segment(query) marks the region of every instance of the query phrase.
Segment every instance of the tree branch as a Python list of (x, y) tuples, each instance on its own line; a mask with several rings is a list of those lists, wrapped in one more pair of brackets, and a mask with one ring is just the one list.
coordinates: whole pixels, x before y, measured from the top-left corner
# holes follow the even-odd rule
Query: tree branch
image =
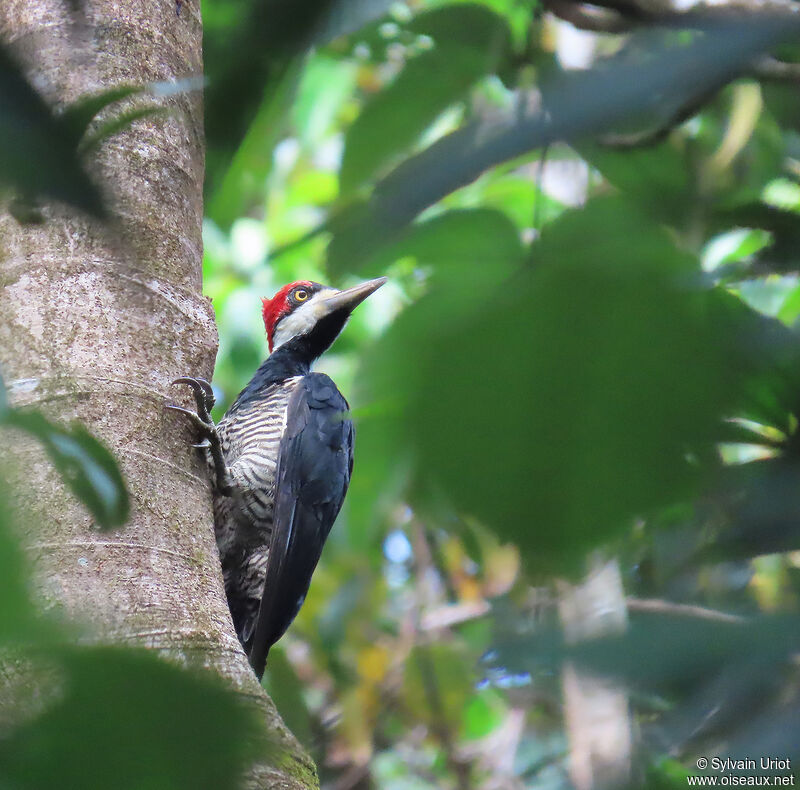
[(800, 26), (800, 17), (785, 14), (757, 19), (710, 18), (688, 14), (681, 18), (685, 26), (706, 31), (684, 46), (676, 47), (674, 41), (661, 40), (651, 31), (640, 31), (621, 55), (591, 70), (563, 74), (536, 92), (522, 95), (512, 111), (486, 118), (456, 130), (404, 162), (378, 184), (368, 204), (347, 207), (327, 224), (334, 235), (328, 254), (338, 265), (355, 269), (375, 249), (402, 231), (418, 214), (448, 194), (472, 182), (487, 169), (555, 142), (576, 142), (616, 135), (630, 123), (647, 117), (658, 131), (669, 127), (710, 94), (746, 71), (757, 57), (788, 37)]

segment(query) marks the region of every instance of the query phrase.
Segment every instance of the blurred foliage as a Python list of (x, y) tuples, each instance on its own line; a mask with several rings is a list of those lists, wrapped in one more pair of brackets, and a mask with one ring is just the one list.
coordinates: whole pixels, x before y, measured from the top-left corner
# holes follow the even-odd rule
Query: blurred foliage
[(39, 197), (63, 201), (94, 214), (104, 214), (101, 195), (89, 178), (79, 160), (75, 135), (76, 127), (57, 117), (30, 84), (5, 48), (0, 47), (0, 172), (0, 185), (6, 190), (10, 188), (22, 200), (32, 201)]
[(45, 787), (208, 788), (235, 787), (246, 758), (252, 756), (250, 732), (256, 725), (217, 678), (193, 674), (164, 662), (146, 651), (97, 647), (79, 650), (47, 645), (45, 666), (21, 664), (20, 672), (28, 676), (21, 682), (34, 683), (47, 704), (43, 713), (0, 740), (0, 778), (5, 787), (40, 789)]
[[(221, 340), (214, 383), (221, 409), (231, 402), (266, 354), (259, 300), (290, 280), (308, 278), (342, 284), (384, 273), (391, 281), (358, 309), (345, 333), (319, 364), (351, 399), (358, 422), (355, 476), (346, 502), (295, 626), (274, 650), (264, 681), (289, 724), (314, 755), (329, 788), (570, 787), (560, 672), (565, 660), (620, 681), (629, 691), (638, 743), (638, 784), (682, 788), (697, 755), (800, 757), (797, 639), (800, 604), (800, 267), (800, 99), (794, 85), (763, 81), (750, 67), (764, 50), (798, 62), (795, 26), (779, 19), (687, 17), (687, 30), (641, 26), (634, 34), (572, 37), (533, 0), (304, 1), (204, 0), (208, 150), (205, 291), (214, 300)], [(558, 581), (578, 579), (596, 555), (618, 558), (631, 611), (628, 629), (576, 645), (563, 639), (556, 605)], [(10, 183), (22, 193), (71, 200), (56, 183), (24, 182), (11, 171)], [(22, 579), (11, 544), (1, 590), (20, 603)], [(53, 118), (37, 103), (42, 130), (52, 130)], [(42, 733), (63, 714), (56, 707), (42, 722)]]
[[(281, 83), (252, 82), (253, 123), (238, 134), (239, 147), (209, 183), (204, 289), (214, 300), (222, 338), (214, 382), (223, 411), (266, 353), (258, 300), (289, 280), (309, 278), (342, 284), (387, 273), (391, 282), (356, 311), (350, 326), (318, 365), (336, 379), (358, 416), (356, 463), (351, 489), (297, 622), (278, 647), (264, 683), (317, 760), (330, 787), (569, 787), (559, 671), (564, 659), (620, 679), (628, 686), (641, 739), (640, 781), (658, 787), (681, 787), (697, 753), (752, 754), (746, 736), (760, 722), (764, 753), (797, 753), (795, 642), (800, 586), (797, 415), (800, 400), (798, 237), (798, 99), (792, 91), (743, 76), (752, 54), (774, 46), (789, 30), (769, 19), (746, 25), (698, 20), (691, 35), (646, 28), (627, 36), (587, 36), (581, 44), (559, 44), (559, 25), (528, 1), (395, 3), (328, 38), (314, 39), (311, 25)], [(558, 577), (580, 578), (590, 552), (619, 557), (628, 596), (657, 601), (656, 611), (633, 611), (627, 632), (573, 647), (561, 639), (552, 584)], [(568, 71), (569, 46), (587, 47), (590, 70)], [(203, 9), (221, 19), (225, 3), (206, 0)], [(212, 162), (227, 151), (211, 137)]]
[(0, 425), (19, 429), (36, 438), (42, 445), (64, 481), (76, 496), (90, 511), (101, 529), (108, 529), (121, 526), (127, 521), (130, 509), (129, 493), (117, 463), (111, 452), (78, 423), (69, 431), (50, 423), (39, 411), (11, 407), (8, 402), (4, 382), (0, 376)]
[(37, 411), (9, 409), (0, 414), (0, 423), (19, 429), (35, 437), (40, 441), (65, 482), (76, 496), (89, 510), (100, 528), (105, 529), (122, 526), (128, 519), (130, 504), (127, 488), (113, 455), (81, 425), (76, 425), (69, 431), (56, 427)]
[(150, 104), (142, 104), (133, 108), (108, 110), (113, 105), (144, 92), (163, 93), (175, 87), (157, 85), (145, 86), (121, 85), (84, 97), (56, 111), (50, 107), (27, 80), (12, 56), (0, 41), (0, 189), (0, 196), (11, 195), (10, 211), (22, 223), (36, 223), (44, 221), (37, 204), (44, 200), (57, 200), (101, 218), (107, 218), (109, 214), (102, 192), (86, 171), (84, 156), (103, 141), (126, 128), (135, 121), (163, 111), (160, 107)]

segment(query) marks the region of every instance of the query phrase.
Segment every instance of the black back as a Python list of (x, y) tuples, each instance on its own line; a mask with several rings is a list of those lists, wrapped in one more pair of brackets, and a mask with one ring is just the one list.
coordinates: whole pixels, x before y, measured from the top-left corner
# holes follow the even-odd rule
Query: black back
[(342, 505), (352, 473), (354, 428), (351, 420), (347, 418), (348, 404), (331, 379), (323, 374), (311, 373), (305, 376), (292, 395), (287, 412), (287, 423), (280, 446), (276, 474), (273, 533), (268, 556), (264, 588), (249, 657), (256, 674), (262, 677), (269, 648), (282, 636), (297, 614), (305, 598), (325, 541)]

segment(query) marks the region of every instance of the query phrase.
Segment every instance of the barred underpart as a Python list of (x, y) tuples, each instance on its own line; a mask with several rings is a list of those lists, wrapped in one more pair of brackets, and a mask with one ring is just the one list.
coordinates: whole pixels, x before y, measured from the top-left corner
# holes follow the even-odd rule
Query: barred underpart
[[(258, 397), (235, 403), (218, 424), (217, 430), (233, 487), (230, 496), (214, 496), (215, 526), (227, 596), (239, 638), (247, 649), (251, 640), (263, 590), (269, 546), (272, 534), (276, 468), (280, 444), (286, 425), (287, 406), (293, 392), (303, 377), (296, 376), (270, 386)], [(213, 465), (209, 459), (212, 481), (214, 478)]]

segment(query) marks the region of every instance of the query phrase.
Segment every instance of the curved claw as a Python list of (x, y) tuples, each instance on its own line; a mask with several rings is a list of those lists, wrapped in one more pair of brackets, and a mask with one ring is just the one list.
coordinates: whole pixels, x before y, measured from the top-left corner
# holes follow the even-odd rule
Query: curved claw
[(213, 396), (213, 389), (210, 383), (206, 380), (202, 378), (184, 376), (186, 377), (179, 377), (171, 382), (172, 385), (179, 384), (186, 384), (194, 388), (200, 388), (208, 396)]
[(216, 401), (211, 384), (205, 379), (185, 376), (177, 378), (171, 382), (172, 385), (181, 384), (186, 384), (192, 388), (199, 415), (205, 421), (210, 422), (210, 411), (214, 406)]
[[(201, 441), (192, 446), (207, 451), (210, 455), (215, 470), (217, 491), (225, 495), (231, 495), (233, 484), (225, 461), (219, 436), (206, 406), (207, 387), (210, 391), (210, 385), (202, 379), (198, 380), (186, 378), (177, 379), (174, 383), (186, 383), (193, 387), (198, 409), (197, 413), (183, 407), (172, 404), (165, 404), (165, 408), (175, 411), (185, 416), (199, 432)], [(213, 395), (211, 395), (211, 404), (213, 407)]]

